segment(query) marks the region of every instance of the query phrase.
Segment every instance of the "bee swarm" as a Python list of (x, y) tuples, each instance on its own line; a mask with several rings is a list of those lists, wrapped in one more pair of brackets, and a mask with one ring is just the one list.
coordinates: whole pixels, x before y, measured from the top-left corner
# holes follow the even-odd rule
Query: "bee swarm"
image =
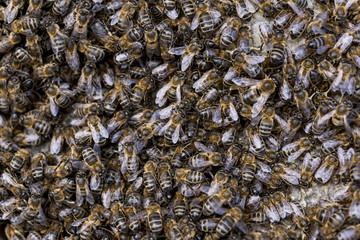
[(248, 239), (360, 239), (360, 14), (360, 1), (298, 0), (148, 0), (2, 0), (0, 5), (0, 227), (8, 239), (105, 239), (185, 239)]

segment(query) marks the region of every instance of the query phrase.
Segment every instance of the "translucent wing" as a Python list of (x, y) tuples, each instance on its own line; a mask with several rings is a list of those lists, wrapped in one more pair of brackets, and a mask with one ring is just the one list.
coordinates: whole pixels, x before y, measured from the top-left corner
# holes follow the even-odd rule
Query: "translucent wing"
[(170, 11), (167, 10), (165, 11), (167, 16), (171, 19), (176, 19), (178, 17), (178, 13), (177, 13), (176, 9), (174, 9)]
[(186, 71), (190, 65), (194, 56), (196, 55), (192, 53), (188, 53), (190, 54), (185, 55), (182, 60), (181, 65), (181, 71)]
[(115, 15), (110, 16), (110, 25), (114, 25), (118, 23), (119, 22), (119, 18), (121, 13), (121, 10), (120, 10), (118, 11), (114, 14)]
[(51, 141), (50, 148), (50, 152), (53, 154), (57, 154), (59, 153), (61, 148), (62, 136), (58, 136), (60, 137), (53, 137)]
[(237, 77), (237, 72), (234, 68), (230, 68), (226, 74), (225, 73), (224, 79), (227, 80), (232, 80), (236, 75)]
[(171, 123), (171, 119), (160, 129), (158, 134), (161, 136), (163, 136), (164, 135), (166, 130), (170, 127)]
[(197, 151), (211, 153), (212, 151), (206, 146), (202, 143), (200, 142), (196, 142), (194, 143), (195, 147), (199, 150)]
[(241, 87), (255, 86), (255, 85), (259, 84), (260, 81), (255, 79), (247, 78), (243, 77), (239, 78), (237, 78), (236, 77), (231, 79), (235, 84)]
[(293, 2), (291, 1), (289, 1), (287, 2), (289, 6), (293, 9), (296, 14), (303, 18), (305, 17), (305, 15), (303, 11)]
[(101, 136), (105, 137), (103, 138), (108, 138), (109, 136), (109, 134), (107, 130), (103, 125), (102, 123), (98, 123), (98, 125), (100, 132)]
[(255, 13), (256, 10), (249, 0), (244, 0), (245, 3), (247, 7), (249, 12), (254, 13)]
[(177, 126), (172, 137), (172, 141), (175, 145), (178, 141), (180, 136), (180, 132), (181, 124), (177, 124), (179, 125)]
[(199, 23), (199, 15), (200, 14), (196, 13), (191, 23), (191, 30), (193, 31), (198, 27)]
[(221, 106), (219, 103), (219, 105), (213, 112), (213, 114), (212, 121), (217, 122), (221, 122), (222, 118), (221, 117)]
[(77, 183), (76, 190), (76, 201), (78, 206), (81, 206), (84, 200), (84, 199), (81, 195), (81, 190), (79, 186), (78, 185)]
[(231, 101), (229, 106), (230, 110), (230, 117), (235, 121), (237, 121), (239, 118), (238, 114), (235, 107)]
[(325, 163), (320, 166), (320, 168), (316, 171), (315, 175), (315, 178), (319, 181), (324, 184), (329, 181), (329, 180), (332, 175), (334, 168), (334, 166), (332, 166), (328, 167)]
[(177, 55), (181, 55), (185, 53), (186, 49), (186, 47), (182, 46), (181, 47), (177, 47), (169, 49), (168, 53)]
[(170, 117), (171, 117), (173, 109), (176, 107), (175, 104), (172, 104), (160, 110), (159, 115), (161, 120), (162, 119), (166, 119)]
[(349, 35), (349, 33), (346, 33), (342, 35), (339, 39), (334, 46), (334, 50), (335, 48), (339, 48), (341, 53), (350, 46), (351, 42), (352, 44), (353, 36)]
[(300, 150), (293, 153), (289, 156), (288, 161), (288, 162), (292, 162), (298, 158), (306, 149), (300, 149)]
[(245, 61), (249, 63), (250, 64), (255, 64), (253, 65), (259, 64), (263, 62), (264, 62), (265, 58), (262, 56), (261, 56), (245, 55), (244, 57)]
[(285, 130), (286, 132), (290, 132), (291, 129), (287, 122), (280, 117), (279, 115), (275, 114), (275, 118), (278, 122), (281, 127), (281, 129)]
[(286, 174), (282, 174), (281, 177), (283, 180), (291, 184), (295, 185), (299, 185), (299, 181), (297, 180), (301, 177), (300, 176), (297, 172), (293, 171), (294, 172), (297, 174), (293, 175), (288, 173)]
[(95, 143), (98, 143), (100, 140), (100, 133), (96, 131), (95, 127), (93, 125), (89, 125), (92, 135), (92, 137)]
[(231, 128), (227, 130), (223, 133), (222, 140), (222, 142), (226, 142), (233, 134), (234, 130), (234, 128)]
[(237, 13), (240, 18), (244, 18), (242, 17), (248, 12), (246, 11), (247, 9), (242, 7), (239, 1), (236, 1), (236, 7)]
[(293, 212), (296, 217), (304, 217), (303, 213), (302, 212), (300, 208), (299, 210), (299, 208), (295, 203), (291, 202), (289, 203), (292, 208)]
[(325, 123), (330, 120), (330, 118), (334, 115), (336, 111), (334, 110), (332, 111), (331, 111), (320, 118), (318, 120), (318, 124), (321, 125)]
[(48, 100), (49, 98), (49, 103), (51, 112), (53, 116), (57, 116), (58, 112), (58, 107), (54, 101), (53, 98), (49, 97)]
[(283, 80), (283, 83), (280, 88), (280, 95), (282, 99), (286, 101), (290, 99), (291, 99), (292, 95), (291, 89), (288, 82), (285, 80)]
[(352, 201), (350, 206), (349, 209), (349, 216), (353, 218), (360, 219), (360, 200), (357, 198), (358, 199), (354, 198), (353, 197), (353, 201)]
[(202, 77), (193, 84), (193, 88), (195, 89), (195, 92), (199, 92), (200, 90), (201, 85), (203, 84), (206, 79), (207, 79), (211, 72), (209, 71), (207, 72), (201, 76)]
[(271, 94), (264, 94), (262, 95), (261, 95), (257, 101), (253, 106), (252, 111), (252, 118), (256, 117), (261, 111), (267, 100), (270, 95)]
[(275, 207), (271, 204), (270, 205), (270, 206), (265, 207), (264, 210), (265, 214), (266, 214), (270, 221), (271, 222), (278, 222), (280, 221), (280, 217)]

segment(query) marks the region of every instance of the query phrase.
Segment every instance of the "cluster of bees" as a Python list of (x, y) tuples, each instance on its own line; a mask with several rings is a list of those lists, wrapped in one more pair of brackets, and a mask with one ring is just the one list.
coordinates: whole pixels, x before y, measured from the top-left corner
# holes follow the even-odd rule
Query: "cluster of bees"
[[(360, 239), (360, 30), (360, 0), (286, 0), (6, 0), (2, 0), (0, 6), (0, 170), (0, 221), (8, 239), (132, 239), (198, 239)], [(301, 197), (315, 189), (322, 193), (319, 198)]]

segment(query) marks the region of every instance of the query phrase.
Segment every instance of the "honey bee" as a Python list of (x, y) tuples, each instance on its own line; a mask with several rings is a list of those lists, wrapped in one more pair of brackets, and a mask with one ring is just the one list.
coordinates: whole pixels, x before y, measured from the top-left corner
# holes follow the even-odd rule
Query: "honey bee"
[(329, 181), (335, 169), (338, 165), (338, 161), (339, 162), (337, 157), (333, 155), (330, 155), (326, 157), (323, 163), (318, 169), (315, 173), (315, 179), (321, 183), (324, 184)]
[(0, 40), (0, 53), (4, 53), (8, 52), (17, 44), (21, 41), (21, 36), (13, 32), (12, 31), (9, 35), (1, 37)]
[(54, 76), (58, 70), (58, 65), (53, 63), (49, 63), (42, 66), (40, 66), (35, 69), (34, 70), (34, 76), (37, 78), (45, 78)]
[[(278, 175), (280, 178), (288, 184), (291, 185), (299, 185), (299, 181), (300, 175), (299, 173), (291, 169), (286, 167), (282, 164), (276, 163), (273, 168), (274, 174)], [(275, 178), (271, 180), (272, 182), (276, 180), (276, 178)]]
[(51, 133), (52, 129), (50, 125), (45, 121), (41, 120), (31, 116), (21, 116), (19, 120), (19, 124), (22, 126), (28, 127), (33, 129), (38, 133), (42, 135), (47, 135)]
[(239, 35), (238, 29), (239, 29), (241, 25), (241, 20), (235, 17), (231, 18), (224, 23), (221, 27), (217, 33), (217, 36), (220, 37), (220, 48), (225, 49), (230, 49), (235, 47), (234, 44), (237, 39)]
[(355, 239), (359, 237), (359, 227), (360, 227), (357, 223), (357, 225), (349, 226), (338, 232), (336, 238), (338, 240)]
[(168, 122), (160, 129), (158, 135), (163, 136), (164, 134), (164, 138), (167, 144), (175, 144), (180, 140), (181, 140), (180, 134), (181, 126), (184, 120), (185, 116), (184, 112), (182, 110), (178, 110), (177, 112), (173, 114)]
[(238, 207), (233, 207), (222, 217), (216, 227), (215, 234), (216, 236), (220, 238), (226, 236), (235, 226), (245, 233), (247, 234), (248, 232), (247, 226), (245, 224), (242, 220), (243, 213), (241, 209)]
[(119, 41), (118, 37), (112, 34), (103, 22), (100, 21), (96, 21), (92, 24), (91, 29), (96, 38), (103, 44), (105, 49), (111, 52), (116, 52), (118, 49), (118, 41)]
[(183, 239), (183, 235), (179, 227), (179, 226), (175, 220), (171, 219), (170, 218), (168, 222), (167, 220), (164, 226), (165, 233), (167, 237), (167, 238), (176, 240)]
[(274, 26), (276, 29), (283, 30), (288, 25), (291, 20), (293, 16), (293, 15), (290, 11), (286, 10), (281, 10), (276, 16), (274, 20)]
[(320, 228), (320, 235), (324, 237), (328, 236), (334, 232), (338, 229), (345, 223), (346, 217), (345, 213), (340, 210), (332, 215), (326, 223), (325, 225)]
[(100, 118), (99, 117), (95, 115), (90, 115), (87, 121), (87, 123), (91, 131), (92, 136), (95, 143), (99, 143), (103, 141), (101, 138), (109, 138), (109, 134), (106, 129), (101, 122)]
[(6, 171), (4, 171), (1, 177), (2, 185), (14, 195), (19, 198), (23, 198), (25, 197), (27, 193), (26, 192), (25, 186), (17, 182), (15, 178), (9, 173)]
[(298, 16), (298, 17), (294, 19), (294, 20), (289, 27), (288, 31), (289, 31), (291, 39), (296, 39), (300, 37), (305, 31), (309, 23), (309, 21), (305, 18)]
[(140, 81), (133, 87), (130, 98), (130, 101), (135, 105), (139, 104), (144, 97), (146, 93), (152, 86), (155, 81), (152, 77), (146, 77), (141, 79), (140, 80)]
[(40, 23), (40, 21), (36, 18), (31, 18), (27, 17), (19, 20), (15, 20), (15, 21), (11, 23), (11, 28), (15, 33), (19, 33), (25, 35), (31, 35), (35, 34), (32, 32), (37, 29), (39, 27)]
[(215, 25), (220, 21), (221, 13), (218, 11), (214, 9), (210, 8), (209, 3), (208, 1), (199, 1), (197, 5), (196, 12), (196, 13), (191, 23), (191, 30), (194, 31), (200, 24), (200, 28), (202, 32), (206, 35), (210, 34), (215, 28)]
[(225, 160), (225, 169), (228, 170), (229, 170), (235, 166), (237, 162), (240, 157), (241, 153), (241, 146), (234, 144), (228, 149)]
[(360, 218), (360, 190), (358, 189), (354, 191), (352, 201), (349, 210), (349, 216), (353, 218), (358, 219)]
[(355, 89), (355, 78), (351, 76), (352, 74), (352, 70), (353, 68), (351, 64), (345, 62), (341, 62), (339, 65), (338, 69), (338, 73), (332, 84), (332, 91), (337, 92), (335, 91), (340, 91), (342, 95), (343, 94), (347, 93), (350, 95), (354, 93)]
[(359, 183), (360, 181), (360, 165), (358, 160), (360, 156), (358, 153), (355, 153), (352, 158), (352, 161), (350, 167), (350, 176), (352, 180), (356, 183)]
[(134, 142), (128, 142), (124, 144), (124, 159), (121, 166), (121, 171), (122, 173), (129, 172), (132, 174), (133, 174), (138, 171), (139, 165), (139, 158), (137, 154), (137, 150), (135, 146), (134, 147)]
[(136, 1), (131, 1), (127, 2), (122, 6), (120, 10), (117, 11), (114, 15), (110, 16), (110, 25), (114, 25), (118, 23), (119, 24), (123, 22), (130, 22), (132, 17), (133, 17), (138, 7), (138, 5)]
[(156, 179), (154, 173), (156, 170), (157, 166), (156, 162), (149, 160), (144, 166), (144, 172), (143, 176), (144, 180), (144, 185), (146, 189), (147, 189), (149, 193), (155, 193), (156, 187)]
[(287, 157), (289, 162), (293, 162), (295, 160), (304, 152), (308, 150), (313, 146), (315, 145), (315, 142), (313, 138), (311, 137), (304, 137), (299, 140), (289, 144), (285, 145), (282, 149), (284, 156)]
[[(200, 79), (195, 82), (194, 81), (193, 87), (197, 93), (205, 90), (209, 88), (220, 79), (220, 77), (216, 71), (215, 69), (211, 70), (202, 75)], [(209, 91), (209, 95), (204, 95), (204, 100), (203, 98), (204, 103), (208, 102), (208, 99), (210, 103), (213, 97), (215, 97), (215, 92), (213, 89), (210, 93)], [(198, 103), (198, 109), (200, 105), (205, 105), (203, 104)]]
[(67, 12), (69, 8), (70, 4), (70, 0), (56, 0), (52, 7), (52, 13), (54, 13), (56, 15), (64, 16)]
[(235, 3), (237, 14), (239, 18), (244, 20), (246, 21), (250, 21), (251, 19), (252, 14), (256, 12), (255, 8), (250, 1), (246, 0), (238, 0), (240, 1), (236, 1)]
[(335, 3), (335, 7), (333, 11), (333, 17), (335, 22), (338, 23), (344, 22), (346, 19), (348, 14), (348, 10), (355, 1), (355, 0), (353, 1), (346, 1), (348, 2), (342, 1), (336, 1)]
[(104, 216), (102, 212), (103, 211), (103, 207), (99, 205), (95, 205), (90, 209), (92, 210), (90, 215), (84, 218), (79, 219), (73, 222), (71, 225), (75, 227), (81, 226), (77, 232), (75, 233), (80, 234), (80, 239), (87, 239), (91, 238), (95, 228), (100, 225), (102, 219), (104, 219)]
[(78, 50), (85, 55), (88, 60), (93, 62), (95, 63), (102, 60), (104, 58), (105, 54), (104, 49), (98, 46), (92, 45), (86, 40), (80, 40), (78, 43)]
[(213, 214), (214, 213), (218, 213), (216, 214), (223, 215), (225, 211), (222, 207), (224, 205), (222, 204), (228, 203), (230, 202), (233, 196), (232, 191), (229, 189), (225, 189), (220, 191), (214, 195), (210, 196), (204, 203), (203, 207), (203, 211), (202, 211), (205, 216), (209, 216)]
[(309, 187), (309, 185), (312, 179), (313, 175), (317, 169), (320, 165), (321, 161), (320, 157), (312, 157), (310, 153), (306, 153), (304, 157), (304, 161), (303, 161), (301, 169), (300, 174), (299, 182), (300, 186)]
[[(232, 100), (231, 96), (230, 96), (228, 91), (225, 92), (221, 94), (219, 109), (221, 108), (221, 110), (227, 121), (228, 120), (230, 123), (235, 122), (239, 119), (239, 118), (238, 114)], [(214, 114), (213, 121), (216, 122), (221, 121), (221, 119), (219, 119), (215, 116), (219, 116), (220, 114), (216, 112)]]
[(20, 149), (20, 150), (16, 152), (10, 161), (9, 165), (11, 169), (15, 171), (19, 171), (24, 164), (29, 161), (30, 157), (31, 157), (30, 153), (26, 150), (24, 149)]
[(80, 171), (76, 173), (76, 202), (78, 206), (81, 206), (83, 204), (84, 198), (90, 204), (94, 204), (94, 198), (89, 188), (85, 172)]
[(170, 61), (172, 62), (167, 62), (163, 64), (159, 65), (158, 66), (153, 68), (151, 72), (154, 76), (156, 76), (158, 80), (162, 80), (169, 76), (171, 74), (175, 71), (179, 69), (178, 68), (179, 63), (176, 61)]
[(180, 104), (181, 98), (181, 86), (183, 85), (185, 76), (184, 72), (177, 71), (173, 77), (171, 78), (170, 82), (166, 84), (157, 92), (156, 97), (155, 103), (160, 105), (160, 107), (164, 105), (165, 104), (167, 99), (171, 101), (177, 100), (175, 101)]
[(55, 85), (52, 85), (48, 84), (45, 86), (45, 90), (48, 97), (51, 111), (53, 116), (57, 116), (59, 108), (65, 108), (69, 106), (71, 102), (71, 98), (75, 95), (72, 91), (68, 89), (66, 85), (61, 86), (59, 87)]
[(167, 51), (171, 54), (180, 55), (182, 55), (181, 66), (181, 71), (183, 71), (183, 72), (187, 70), (191, 64), (195, 55), (198, 55), (202, 47), (202, 46), (198, 41), (195, 37), (187, 47), (185, 46), (172, 48)]
[(76, 71), (80, 69), (80, 61), (79, 56), (77, 50), (77, 46), (75, 42), (69, 41), (67, 43), (66, 41), (65, 57), (66, 61), (71, 69), (74, 71)]
[(348, 121), (348, 116), (349, 112), (352, 108), (352, 103), (347, 100), (343, 100), (343, 102), (336, 106), (335, 110), (335, 114), (332, 117), (332, 123), (336, 126), (344, 126), (347, 131), (351, 132), (351, 128)]
[(66, 43), (65, 41), (69, 38), (66, 35), (60, 31), (60, 27), (55, 23), (54, 24), (53, 20), (49, 20), (45, 22), (45, 27), (48, 34), (50, 38), (51, 46), (54, 53), (55, 54), (57, 55), (62, 53), (65, 51)]
[(317, 54), (321, 55), (321, 54), (325, 53), (328, 49), (334, 46), (336, 42), (336, 39), (334, 35), (330, 34), (327, 34), (323, 36), (316, 37), (313, 39), (308, 41), (307, 46), (310, 49), (317, 52)]
[(42, 153), (36, 153), (33, 157), (32, 161), (31, 162), (31, 169), (32, 175), (35, 181), (40, 181), (43, 179), (44, 175), (44, 170), (46, 162), (46, 158), (44, 154)]
[(202, 152), (194, 156), (192, 156), (189, 160), (189, 165), (193, 168), (197, 169), (202, 168), (209, 166), (216, 166), (220, 164), (222, 160), (222, 158), (220, 154), (215, 152), (216, 153), (212, 153)]
[(74, 39), (86, 39), (87, 34), (88, 24), (91, 18), (90, 13), (91, 12), (84, 8), (79, 10), (76, 16), (76, 22), (75, 22), (73, 30), (71, 34), (71, 38)]

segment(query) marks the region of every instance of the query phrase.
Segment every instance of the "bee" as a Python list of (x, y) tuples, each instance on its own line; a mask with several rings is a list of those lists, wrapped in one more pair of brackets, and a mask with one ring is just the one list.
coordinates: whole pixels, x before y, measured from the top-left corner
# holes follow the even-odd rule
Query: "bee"
[(233, 65), (225, 75), (223, 79), (227, 80), (231, 79), (237, 76), (239, 72), (244, 71), (251, 77), (257, 78), (261, 78), (263, 75), (263, 73), (259, 65), (260, 64), (266, 59), (262, 56), (248, 55), (242, 52), (241, 49), (239, 49), (234, 51), (231, 58), (232, 58)]
[(203, 168), (209, 166), (218, 166), (222, 162), (222, 158), (220, 153), (214, 152), (215, 153), (206, 152), (202, 152), (198, 154), (193, 156), (189, 159), (189, 166), (195, 169)]
[(75, 95), (72, 90), (68, 90), (66, 85), (61, 86), (59, 87), (55, 85), (46, 84), (45, 88), (44, 88), (48, 97), (51, 111), (53, 116), (57, 116), (59, 107), (64, 109), (68, 107), (71, 103), (71, 98)]
[(152, 69), (151, 73), (155, 76), (156, 76), (158, 80), (162, 80), (169, 76), (171, 74), (175, 71), (178, 70), (179, 64), (177, 61), (170, 61), (172, 62), (167, 62), (163, 64), (159, 65), (156, 67)]
[(103, 207), (99, 205), (95, 205), (91, 207), (91, 214), (88, 216), (75, 221), (71, 224), (72, 226), (77, 227), (81, 225), (80, 229), (77, 232), (77, 234), (80, 234), (80, 239), (90, 239), (94, 231), (94, 229), (100, 225), (102, 219), (104, 219), (104, 215), (102, 214), (103, 208)]
[(77, 117), (86, 117), (86, 116), (95, 114), (96, 115), (100, 115), (102, 112), (102, 108), (101, 104), (97, 103), (93, 103), (89, 104), (75, 104), (74, 103), (73, 108), (75, 108), (73, 115)]
[(181, 230), (180, 229), (178, 224), (175, 220), (171, 219), (170, 218), (168, 222), (167, 220), (164, 226), (165, 233), (168, 239), (172, 239), (177, 240), (183, 239), (183, 235)]
[(201, 49), (202, 49), (202, 45), (199, 43), (198, 39), (194, 38), (191, 42), (187, 47), (185, 46), (180, 47), (170, 48), (168, 52), (171, 54), (180, 55), (182, 55), (181, 66), (181, 71), (185, 71), (188, 69), (192, 62), (194, 57), (195, 56), (199, 54)]
[(173, 210), (174, 214), (177, 219), (182, 219), (180, 218), (184, 217), (187, 212), (187, 203), (186, 199), (180, 192), (176, 192), (173, 203)]
[(20, 149), (20, 150), (16, 152), (10, 161), (9, 165), (11, 169), (15, 171), (19, 171), (25, 163), (29, 161), (31, 156), (29, 152), (30, 151), (28, 151), (24, 149)]
[(169, 164), (165, 161), (161, 161), (157, 166), (157, 179), (159, 183), (161, 189), (165, 192), (170, 192), (172, 188), (172, 177), (171, 168)]
[(348, 10), (355, 1), (347, 1), (349, 2), (342, 1), (339, 1), (335, 2), (335, 7), (333, 11), (333, 18), (335, 22), (335, 23), (339, 23), (343, 22), (347, 19), (348, 11)]
[(58, 70), (58, 65), (54, 63), (49, 63), (42, 66), (40, 66), (34, 69), (34, 74), (35, 78), (46, 78), (54, 76)]
[(114, 117), (109, 120), (107, 126), (107, 130), (109, 134), (116, 131), (120, 129), (122, 125), (126, 123), (126, 122), (129, 117), (129, 113), (126, 111), (118, 111), (114, 116)]
[(15, 178), (9, 173), (6, 171), (4, 171), (1, 176), (2, 183), (4, 187), (8, 190), (14, 195), (19, 198), (23, 198), (25, 197), (27, 193), (26, 192), (25, 186), (17, 182)]
[(218, 224), (220, 219), (216, 218), (208, 218), (206, 219), (201, 219), (199, 223), (198, 224), (199, 229), (204, 232), (209, 233), (214, 233)]
[(348, 119), (348, 115), (351, 109), (353, 108), (352, 103), (347, 100), (344, 100), (343, 102), (336, 106), (334, 115), (332, 117), (332, 123), (336, 126), (344, 126), (347, 131), (351, 132), (351, 128), (349, 125)]
[(157, 92), (156, 97), (155, 103), (160, 105), (159, 106), (161, 107), (165, 104), (167, 99), (171, 101), (175, 101), (175, 99), (177, 103), (180, 103), (181, 99), (181, 86), (183, 85), (185, 76), (184, 72), (177, 71), (173, 77), (171, 78), (170, 82), (166, 84)]
[(358, 189), (354, 191), (352, 201), (349, 210), (349, 216), (355, 219), (359, 219), (360, 217), (360, 189)]
[(345, 213), (340, 210), (332, 215), (326, 223), (325, 225), (320, 228), (320, 235), (324, 237), (328, 236), (337, 230), (345, 223), (346, 217)]
[[(228, 91), (225, 92), (221, 94), (220, 103), (221, 110), (226, 119), (227, 120), (231, 123), (236, 122), (239, 118), (238, 114), (232, 100), (231, 96), (230, 96)], [(220, 119), (217, 119), (214, 115), (213, 121), (217, 122)], [(221, 115), (215, 112), (215, 113), (213, 114), (218, 116)]]
[(240, 157), (241, 151), (241, 145), (235, 144), (231, 146), (230, 146), (226, 154), (225, 163), (225, 169), (229, 171), (231, 169), (235, 166), (237, 162)]
[(124, 145), (124, 159), (121, 166), (121, 172), (124, 173), (128, 171), (129, 172), (132, 174), (133, 174), (138, 171), (139, 165), (139, 158), (137, 154), (137, 150), (134, 144), (134, 142), (126, 142)]
[(334, 35), (330, 34), (325, 34), (327, 35), (315, 37), (311, 40), (308, 41), (307, 46), (310, 49), (317, 52), (317, 54), (321, 55), (321, 54), (325, 53), (328, 49), (333, 47), (335, 45), (336, 41), (336, 39)]
[(259, 134), (255, 127), (249, 126), (246, 130), (246, 134), (250, 141), (250, 151), (254, 153), (255, 155), (259, 155), (259, 156), (263, 155), (263, 154), (265, 150), (265, 143), (261, 136)]
[(294, 93), (294, 98), (296, 102), (296, 104), (298, 108), (306, 119), (309, 119), (311, 114), (310, 109), (310, 105), (308, 96), (308, 92), (302, 87), (294, 89), (295, 95)]
[(165, 60), (172, 60), (173, 58), (173, 57), (169, 52), (174, 41), (175, 35), (172, 29), (172, 28), (167, 27), (169, 28), (165, 28), (159, 35), (159, 45), (161, 52), (161, 57)]
[(244, 20), (246, 21), (250, 21), (251, 19), (252, 14), (256, 12), (255, 8), (250, 1), (246, 0), (238, 0), (240, 1), (235, 1), (235, 3), (237, 14), (239, 18)]
[(287, 157), (289, 162), (293, 162), (295, 160), (304, 152), (308, 150), (313, 146), (315, 145), (315, 140), (311, 137), (304, 137), (299, 140), (292, 143), (286, 145), (282, 148), (283, 154), (286, 158)]
[(223, 24), (217, 33), (217, 36), (220, 37), (220, 48), (225, 49), (231, 49), (235, 47), (234, 44), (238, 38), (239, 36), (239, 29), (241, 25), (241, 22), (239, 18), (233, 17), (235, 18), (230, 18), (228, 21)]
[(56, 0), (52, 7), (52, 13), (56, 15), (64, 16), (67, 12), (69, 8), (71, 2), (69, 1), (71, 0)]
[(90, 115), (87, 121), (87, 123), (91, 131), (92, 137), (95, 143), (100, 143), (98, 144), (105, 142), (108, 137), (109, 139), (109, 134), (106, 129), (101, 122), (100, 118), (98, 116), (94, 115)]
[(125, 232), (127, 229), (126, 220), (125, 216), (126, 216), (124, 211), (123, 208), (119, 202), (115, 202), (111, 204), (111, 209), (110, 207), (111, 213), (111, 223), (109, 223), (119, 231), (121, 232)]
[(53, 51), (56, 55), (60, 54), (64, 52), (66, 47), (66, 42), (65, 42), (68, 38), (65, 34), (61, 32), (59, 26), (51, 20), (49, 20), (45, 23), (45, 27), (48, 34), (50, 38), (51, 46)]
[(235, 226), (245, 232), (248, 232), (246, 225), (245, 224), (244, 225), (242, 220), (243, 214), (242, 210), (238, 207), (233, 207), (223, 216), (222, 217), (216, 227), (215, 234), (216, 236), (220, 238), (226, 236)]
[(95, 63), (102, 60), (104, 58), (105, 54), (104, 49), (98, 46), (93, 45), (92, 46), (88, 40), (83, 40), (83, 39), (78, 42), (78, 50), (85, 55), (88, 60), (94, 63)]
[(111, 52), (116, 52), (118, 49), (118, 41), (119, 41), (118, 37), (112, 34), (103, 22), (97, 20), (92, 24), (91, 29), (96, 38), (103, 44), (105, 49)]
[[(274, 174), (278, 175), (280, 178), (288, 184), (291, 185), (299, 185), (299, 181), (300, 175), (299, 173), (291, 169), (286, 167), (282, 164), (278, 163), (276, 163), (273, 168)], [(276, 178), (275, 178), (271, 180), (272, 182), (276, 181)]]
[(185, 116), (184, 112), (182, 110), (178, 110), (177, 112), (173, 114), (168, 122), (160, 129), (158, 134), (161, 136), (164, 135), (164, 140), (165, 138), (166, 144), (170, 145), (175, 144), (180, 140), (181, 140), (180, 136), (180, 132), (181, 126), (184, 120)]
[(255, 156), (251, 153), (247, 153), (242, 156), (243, 165), (242, 174), (242, 178), (245, 185), (247, 185), (251, 183), (254, 178), (256, 169)]
[(19, 124), (22, 126), (31, 128), (35, 130), (38, 133), (42, 135), (47, 135), (51, 133), (52, 129), (50, 125), (45, 121), (41, 120), (31, 116), (21, 116), (19, 120)]
[(316, 180), (323, 184), (327, 183), (330, 179), (335, 169), (338, 165), (339, 161), (337, 157), (333, 155), (328, 155), (325, 159), (322, 165), (316, 171), (314, 176)]
[[(83, 149), (82, 154), (84, 162), (91, 170), (94, 174), (100, 177), (105, 174), (105, 168), (103, 164), (100, 160), (96, 152), (95, 152), (93, 148), (87, 147)], [(99, 179), (95, 180), (92, 176), (90, 184), (90, 186), (91, 189), (96, 189), (99, 185)]]
[(133, 87), (130, 98), (130, 101), (135, 105), (139, 104), (144, 97), (146, 93), (152, 86), (155, 82), (155, 80), (151, 77), (146, 77), (144, 78), (143, 78)]
[(15, 20), (15, 21), (11, 23), (11, 28), (13, 31), (13, 32), (25, 35), (31, 35), (35, 34), (32, 32), (37, 29), (39, 27), (40, 23), (39, 19), (35, 18), (25, 17), (19, 20)]
[(187, 18), (191, 19), (195, 16), (196, 12), (196, 6), (194, 1), (192, 0), (182, 0), (181, 3), (181, 7), (184, 14)]
[(76, 16), (76, 22), (75, 22), (73, 30), (71, 34), (71, 38), (74, 39), (86, 39), (87, 34), (88, 24), (90, 20), (91, 16), (90, 15), (90, 11), (84, 8), (85, 9), (80, 9)]
[(220, 21), (221, 13), (215, 9), (211, 9), (209, 5), (210, 5), (208, 1), (199, 1), (198, 5), (197, 3), (196, 13), (191, 23), (191, 30), (194, 31), (200, 25), (201, 32), (205, 34), (205, 35), (209, 35), (215, 29), (215, 25)]
[(39, 63), (31, 56), (29, 52), (22, 48), (19, 48), (19, 47), (15, 49), (14, 54), (18, 61), (25, 65), (31, 66), (33, 68), (37, 68), (39, 65)]
[(110, 25), (120, 24), (124, 22), (127, 23), (131, 21), (131, 19), (134, 15), (138, 7), (138, 3), (135, 1), (130, 1), (128, 2), (127, 2), (122, 6), (120, 10), (117, 11), (114, 15), (110, 16)]
[(259, 127), (259, 135), (262, 137), (269, 137), (273, 128), (274, 124), (275, 111), (274, 106), (273, 104), (267, 104), (269, 103), (265, 104), (265, 108), (263, 108), (262, 113), (263, 115), (260, 122)]
[(353, 182), (358, 183), (360, 182), (360, 166), (359, 162), (360, 154), (356, 153), (352, 156), (352, 161), (350, 167), (350, 176)]
[(209, 216), (213, 214), (214, 213), (216, 213), (222, 216), (225, 210), (222, 208), (223, 204), (228, 203), (230, 202), (233, 197), (233, 194), (231, 190), (229, 189), (225, 189), (220, 191), (214, 195), (210, 196), (204, 203), (203, 207), (203, 211), (202, 211), (205, 216)]
[(94, 198), (90, 190), (88, 185), (88, 181), (84, 172), (80, 171), (76, 173), (76, 202), (78, 206), (81, 206), (83, 204), (84, 198), (90, 204), (94, 204)]
[(144, 165), (144, 172), (143, 176), (144, 180), (144, 185), (148, 192), (151, 193), (155, 193), (156, 187), (156, 179), (154, 173), (155, 172), (157, 168), (157, 163), (151, 160)]
[(72, 41), (68, 41), (67, 43), (66, 41), (65, 57), (66, 61), (71, 69), (74, 71), (76, 71), (80, 69), (80, 63), (79, 56), (77, 51), (77, 47), (76, 43)]
[(335, 91), (340, 91), (342, 95), (343, 94), (347, 93), (350, 95), (354, 94), (355, 88), (355, 78), (351, 76), (353, 71), (352, 68), (353, 70), (352, 64), (344, 62), (340, 62), (338, 69), (338, 73), (332, 84), (332, 91), (337, 92)]
[(21, 41), (21, 36), (13, 32), (12, 31), (9, 35), (1, 37), (0, 40), (0, 53), (4, 53), (8, 52), (17, 44)]
[(182, 168), (178, 168), (180, 169), (176, 169), (175, 174), (175, 179), (178, 181), (185, 181), (191, 184), (193, 184), (202, 183), (205, 179), (205, 175), (202, 173), (198, 171), (194, 171)]
[[(159, 204), (153, 202), (151, 203), (150, 203), (146, 210), (146, 213), (142, 213), (145, 214), (148, 226), (151, 232), (156, 233), (160, 233), (163, 229), (163, 215), (162, 213), (164, 212), (159, 205)], [(142, 215), (141, 213), (140, 216)]]
[(40, 181), (43, 179), (44, 175), (44, 170), (46, 162), (46, 156), (42, 153), (36, 153), (33, 157), (32, 161), (31, 162), (31, 169), (32, 175), (35, 181)]
[(335, 110), (331, 110), (331, 109), (326, 102), (322, 102), (318, 109), (317, 110), (316, 116), (312, 124), (311, 128), (312, 132), (316, 135), (320, 135), (321, 134), (326, 130), (326, 126), (328, 122), (335, 113)]
[(304, 160), (301, 167), (299, 182), (300, 186), (309, 187), (309, 185), (315, 172), (318, 168), (320, 165), (321, 161), (320, 157), (312, 157), (310, 153), (306, 153), (304, 157)]
[(344, 240), (355, 239), (359, 237), (360, 235), (359, 233), (360, 231), (358, 223), (357, 225), (349, 226), (338, 232), (337, 236), (336, 234), (336, 239), (339, 240)]

